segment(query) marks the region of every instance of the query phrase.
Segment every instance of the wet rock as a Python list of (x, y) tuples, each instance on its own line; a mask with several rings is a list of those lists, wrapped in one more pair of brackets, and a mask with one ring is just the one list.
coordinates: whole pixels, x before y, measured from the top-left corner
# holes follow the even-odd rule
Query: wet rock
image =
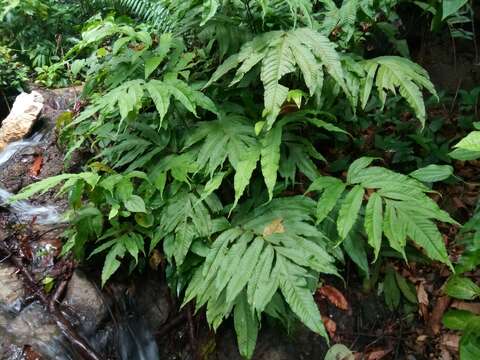
[(83, 87), (81, 86), (76, 86), (72, 87), (55, 89), (36, 89), (45, 98), (44, 107), (40, 115), (40, 117), (44, 119), (49, 123), (50, 127), (56, 126), (56, 120), (61, 114), (70, 109), (73, 109), (80, 98)]
[[(70, 163), (66, 166), (64, 157), (65, 151), (57, 142), (56, 119), (62, 114), (69, 110), (73, 109), (80, 96), (81, 88), (76, 87), (62, 89), (50, 90), (41, 89), (37, 90), (44, 99), (44, 106), (33, 130), (35, 134), (29, 138), (14, 144), (10, 144), (7, 149), (12, 148), (12, 153), (8, 154), (4, 151), (0, 156), (0, 185), (10, 193), (16, 193), (22, 188), (42, 179), (57, 175), (63, 172), (76, 172), (82, 157), (80, 153), (74, 153)], [(67, 207), (65, 198), (55, 198), (56, 189), (51, 189), (45, 193), (34, 197), (31, 201), (36, 205), (52, 204), (53, 199), (56, 206), (62, 210)], [(38, 157), (42, 157), (42, 165), (36, 175), (32, 176), (30, 170)], [(8, 156), (7, 162), (1, 160), (2, 156)]]
[(94, 334), (96, 330), (109, 313), (103, 297), (100, 291), (80, 270), (76, 270), (73, 275), (69, 283), (64, 299), (63, 304), (73, 310), (76, 316), (78, 324), (87, 336)]
[(30, 94), (22, 93), (17, 97), (8, 116), (2, 121), (2, 125), (0, 129), (0, 150), (4, 148), (8, 143), (20, 139), (29, 133), (35, 121), (43, 108), (44, 98), (38, 91), (33, 91)]
[(162, 283), (160, 279), (149, 276), (146, 281), (141, 281), (137, 286), (135, 297), (138, 311), (147, 321), (151, 329), (159, 329), (168, 319), (171, 309), (169, 299), (170, 295), (167, 284)]
[(58, 328), (43, 307), (43, 306), (36, 302), (34, 302), (23, 309), (19, 315), (9, 321), (4, 328), (5, 332), (11, 336), (12, 340), (12, 344), (19, 346), (29, 346), (44, 359), (72, 359), (72, 352), (70, 348), (65, 342)]
[(0, 264), (0, 309), (2, 308), (9, 312), (19, 312), (22, 306), (24, 294), (23, 284), (21, 280), (15, 273), (16, 269), (11, 266), (4, 264)]

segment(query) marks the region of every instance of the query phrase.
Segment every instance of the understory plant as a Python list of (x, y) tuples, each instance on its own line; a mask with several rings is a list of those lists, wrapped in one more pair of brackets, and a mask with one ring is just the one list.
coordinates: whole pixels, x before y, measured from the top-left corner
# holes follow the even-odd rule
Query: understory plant
[[(57, 186), (69, 198), (70, 210), (66, 215), (71, 224), (63, 252), (73, 251), (79, 258), (104, 256), (103, 285), (124, 264), (128, 271), (145, 268), (153, 251), (160, 249), (167, 260), (168, 283), (185, 304), (193, 301), (197, 310), (204, 309), (211, 328), (216, 329), (232, 315), (240, 352), (246, 358), (252, 358), (263, 316), (274, 317), (288, 326), (295, 319), (329, 340), (313, 295), (322, 276), (329, 275), (340, 277), (343, 266), (351, 258), (364, 276), (369, 277), (369, 265), (389, 251), (407, 260), (406, 248), (410, 247), (432, 259), (452, 267), (437, 223), (457, 224), (432, 198), (432, 183), (451, 176), (451, 167), (429, 166), (405, 175), (386, 168), (379, 159), (359, 154), (344, 174), (329, 173), (326, 165), (336, 139), (347, 141), (356, 135), (346, 131), (348, 115), (382, 110), (389, 96), (398, 96), (417, 118), (417, 132), (428, 122), (422, 93), (437, 94), (426, 71), (408, 58), (389, 53), (367, 57), (364, 41), (373, 35), (365, 28), (386, 31), (380, 20), (394, 16), (394, 6), (387, 1), (345, 0), (339, 7), (332, 1), (289, 0), (255, 1), (207, 1), (163, 2), (169, 25), (139, 23), (116, 15), (94, 16), (85, 24), (81, 39), (64, 55), (72, 76), (85, 81), (83, 94), (88, 103), (78, 116), (64, 122), (61, 139), (67, 148), (67, 161), (77, 149), (89, 150), (92, 156), (81, 173), (60, 175), (32, 184), (10, 200), (18, 200)], [(138, 18), (149, 18), (139, 0)], [(130, 2), (124, 0), (122, 7), (129, 9)]]

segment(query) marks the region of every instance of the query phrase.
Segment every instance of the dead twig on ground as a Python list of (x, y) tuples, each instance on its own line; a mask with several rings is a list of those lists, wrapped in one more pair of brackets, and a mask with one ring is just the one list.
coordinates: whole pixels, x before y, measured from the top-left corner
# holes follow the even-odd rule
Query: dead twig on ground
[(4, 241), (0, 241), (0, 252), (2, 252), (18, 270), (22, 274), (28, 285), (34, 292), (41, 302), (48, 310), (55, 322), (66, 338), (72, 345), (77, 352), (86, 360), (101, 360), (100, 356), (74, 328), (59, 309), (57, 305), (65, 289), (68, 284), (68, 280), (62, 280), (51, 299), (49, 299), (45, 292), (38, 285), (35, 279), (29, 270), (24, 265), (22, 259), (14, 255)]

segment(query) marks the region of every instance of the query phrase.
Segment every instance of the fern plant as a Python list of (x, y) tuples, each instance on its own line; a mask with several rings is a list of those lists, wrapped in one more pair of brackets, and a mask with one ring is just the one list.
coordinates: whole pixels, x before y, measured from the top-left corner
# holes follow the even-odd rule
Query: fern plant
[(253, 354), (262, 312), (275, 316), (276, 308), (284, 309), (284, 302), (303, 323), (313, 331), (327, 338), (326, 332), (312, 294), (316, 287), (315, 277), (320, 273), (337, 274), (334, 257), (328, 253), (329, 240), (314, 226), (313, 218), (314, 202), (306, 197), (275, 198), (267, 205), (251, 209), (247, 206), (241, 207), (232, 219), (231, 226), (215, 239), (202, 265), (196, 269), (185, 294), (184, 305), (195, 298), (197, 310), (206, 304), (207, 320), (215, 330), (233, 310), (238, 343), (242, 355), (250, 359)]
[[(68, 146), (67, 157), (82, 146), (93, 153), (81, 174), (65, 174), (33, 184), (11, 200), (17, 200), (65, 182), (60, 191), (70, 197), (69, 229), (65, 248), (81, 256), (104, 256), (102, 284), (126, 264), (130, 271), (143, 266), (154, 249), (162, 251), (167, 261), (169, 283), (186, 302), (194, 301), (197, 310), (206, 309), (208, 323), (216, 330), (227, 317), (233, 316), (240, 352), (245, 358), (252, 358), (262, 318), (269, 315), (287, 323), (294, 317), (319, 334), (328, 338), (312, 295), (322, 275), (340, 275), (344, 252), (367, 273), (369, 253), (357, 239), (366, 238), (376, 260), (388, 245), (405, 257), (407, 238), (423, 249), (428, 257), (451, 265), (436, 221), (456, 224), (429, 196), (432, 191), (427, 183), (441, 177), (415, 172), (407, 176), (382, 167), (371, 166), (372, 158), (361, 158), (351, 164), (344, 182), (323, 166), (334, 157), (333, 138), (350, 139), (348, 112), (365, 111), (373, 97), (383, 104), (389, 94), (400, 93), (423, 125), (427, 119), (421, 90), (436, 94), (425, 70), (407, 59), (388, 55), (364, 59), (355, 42), (356, 37), (347, 32), (344, 41), (334, 39), (329, 22), (320, 23), (326, 12), (316, 12), (316, 2), (304, 0), (151, 2), (144, 0), (112, 0), (112, 6), (121, 6), (138, 19), (146, 19), (158, 9), (165, 9), (175, 23), (173, 34), (153, 32), (151, 24), (135, 24), (122, 18), (95, 16), (86, 23), (81, 39), (66, 55), (73, 76), (85, 80), (86, 107), (63, 129), (62, 138)], [(352, 14), (368, 13), (369, 2), (352, 2)], [(340, 12), (346, 26), (356, 26), (349, 9)], [(319, 4), (335, 11), (332, 3), (324, 1)], [(160, 28), (170, 22), (159, 16)], [(232, 80), (225, 82), (229, 72), (236, 70)]]
[(368, 244), (374, 249), (374, 260), (377, 259), (381, 248), (383, 235), (387, 238), (389, 246), (400, 253), (406, 260), (405, 249), (407, 239), (413, 240), (431, 258), (452, 266), (447, 253), (443, 238), (434, 221), (440, 221), (453, 224), (457, 224), (447, 213), (439, 208), (435, 201), (427, 195), (431, 191), (427, 186), (413, 177), (400, 174), (384, 168), (370, 165), (374, 158), (364, 157), (353, 162), (348, 169), (346, 183), (334, 177), (320, 177), (311, 184), (308, 191), (319, 191), (321, 195), (318, 201), (316, 218), (318, 222), (322, 222), (339, 203), (336, 224), (339, 241), (345, 240), (360, 217), (361, 209), (366, 198), (367, 202), (363, 212), (364, 229), (368, 239)]

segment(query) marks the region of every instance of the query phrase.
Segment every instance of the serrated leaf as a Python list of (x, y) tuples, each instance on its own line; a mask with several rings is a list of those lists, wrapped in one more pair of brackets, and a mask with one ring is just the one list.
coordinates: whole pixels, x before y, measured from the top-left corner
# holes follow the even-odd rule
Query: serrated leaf
[(134, 259), (136, 264), (138, 264), (138, 257), (139, 249), (135, 240), (134, 238), (128, 235), (123, 237), (123, 244), (125, 248), (128, 252)]
[[(423, 68), (406, 58), (395, 56), (383, 56), (363, 61), (363, 66), (368, 72), (364, 90), (362, 96), (362, 105), (366, 104), (370, 90), (371, 75), (376, 75), (375, 79), (375, 83), (382, 106), (385, 104), (387, 90), (395, 94), (398, 88), (400, 94), (407, 102), (414, 111), (420, 121), (423, 127), (425, 123), (426, 113), (421, 89), (424, 88), (437, 97), (435, 89), (429, 78), (428, 74)], [(372, 65), (372, 63), (379, 66)]]
[(285, 75), (295, 70), (295, 63), (291, 49), (289, 46), (290, 38), (286, 35), (279, 37), (279, 42), (266, 53), (262, 62), (261, 75), (261, 79), (265, 89), (264, 96), (265, 107), (263, 115), (266, 117), (267, 129), (270, 129), (278, 115), (281, 107), (287, 98), (289, 89), (279, 83), (280, 79)]
[(366, 207), (364, 224), (366, 233), (368, 237), (368, 241), (369, 245), (373, 247), (374, 251), (374, 262), (377, 260), (381, 245), (382, 240), (383, 224), (383, 211), (382, 200), (380, 196), (375, 192), (370, 195), (370, 197)]
[(259, 259), (260, 254), (263, 248), (264, 244), (263, 245), (264, 239), (257, 237), (253, 242), (248, 248), (242, 257), (241, 261), (236, 272), (232, 277), (227, 287), (227, 293), (226, 302), (233, 302), (237, 296), (247, 284)]
[(145, 85), (148, 92), (154, 103), (160, 117), (160, 126), (168, 110), (170, 102), (170, 94), (168, 90), (164, 87), (162, 82), (158, 80), (152, 80)]
[(218, 67), (217, 68), (210, 79), (204, 87), (205, 88), (211, 85), (211, 84), (219, 79), (231, 70), (235, 68), (240, 62), (239, 54), (235, 54), (233, 55), (232, 55), (228, 58)]
[(390, 201), (386, 201), (385, 212), (384, 216), (383, 229), (385, 235), (389, 241), (390, 246), (395, 250), (402, 254), (406, 260), (405, 249), (407, 232), (406, 231), (406, 226), (405, 222), (401, 221), (398, 216), (394, 203)]
[(204, 200), (209, 196), (216, 190), (219, 188), (224, 178), (227, 174), (227, 172), (220, 172), (216, 174), (206, 183), (204, 188), (200, 195), (200, 199), (197, 201), (200, 202)]
[(245, 294), (242, 294), (239, 298), (234, 308), (234, 326), (237, 337), (237, 342), (240, 353), (245, 359), (251, 359), (255, 349), (258, 333), (259, 324), (255, 314), (248, 305)]
[(366, 244), (362, 236), (358, 232), (357, 225), (346, 237), (342, 243), (343, 248), (345, 252), (359, 268), (362, 271), (366, 278), (369, 278), (370, 274), (369, 268), (369, 264), (366, 249)]
[(260, 156), (260, 151), (254, 150), (245, 156), (237, 165), (235, 169), (236, 170), (234, 180), (235, 200), (232, 209), (236, 207), (240, 198), (244, 192), (249, 183), (253, 173), (257, 165), (257, 162)]
[(280, 288), (285, 300), (293, 311), (298, 317), (309, 329), (322, 336), (328, 341), (328, 337), (317, 306), (314, 300), (311, 292), (306, 286), (305, 280), (302, 281), (291, 273), (290, 267), (293, 266), (288, 260), (282, 259), (282, 257), (277, 257), (277, 261), (281, 267), (282, 277), (280, 281)]
[(317, 203), (316, 218), (317, 218), (316, 222), (321, 223), (325, 219), (335, 206), (345, 190), (346, 186), (341, 180), (332, 177), (322, 176), (314, 180), (307, 190), (307, 192), (316, 191), (322, 191), (322, 194)]
[(181, 266), (183, 263), (192, 243), (195, 236), (195, 231), (192, 225), (187, 223), (184, 223), (177, 228), (175, 234), (175, 245), (173, 253), (174, 259), (175, 257), (175, 262), (177, 266)]
[(85, 173), (73, 174), (68, 174), (68, 173), (50, 177), (39, 181), (25, 187), (18, 193), (8, 198), (8, 203), (13, 203), (13, 202), (26, 199), (37, 193), (42, 194), (66, 180), (76, 180), (69, 182), (71, 186), (75, 185), (76, 181), (80, 179), (88, 183), (93, 189), (101, 178), (98, 174), (91, 172), (83, 172)]
[(273, 190), (276, 183), (280, 160), (280, 148), (282, 137), (282, 126), (275, 126), (269, 131), (267, 133), (261, 141), (262, 147), (260, 152), (261, 158), (261, 166), (262, 172), (269, 195), (269, 200), (273, 199)]
[(364, 190), (361, 186), (357, 185), (352, 188), (350, 192), (346, 195), (338, 213), (337, 228), (339, 235), (344, 240), (357, 220), (359, 211), (363, 202)]
[(401, 221), (405, 223), (407, 235), (416, 243), (422, 247), (430, 258), (436, 260), (440, 261), (452, 267), (445, 245), (443, 238), (436, 225), (431, 221), (424, 218), (414, 217), (410, 214), (402, 211), (397, 208), (398, 213), (401, 214)]
[(242, 235), (228, 251), (228, 252), (224, 259), (222, 264), (217, 273), (215, 277), (215, 285), (218, 292), (222, 292), (237, 271), (240, 263), (249, 243), (253, 238), (254, 234), (247, 232)]
[(110, 250), (106, 256), (104, 265), (102, 271), (101, 280), (102, 278), (102, 288), (110, 277), (117, 271), (121, 264), (118, 258), (122, 259), (125, 253), (125, 248), (122, 242), (117, 242)]
[(371, 157), (361, 157), (353, 162), (349, 167), (347, 174), (347, 183), (352, 184), (358, 183), (362, 181), (357, 177), (362, 174), (363, 170), (369, 166), (374, 160), (378, 159), (379, 158)]
[(255, 309), (261, 312), (270, 301), (278, 286), (277, 278), (273, 272), (273, 268), (272, 268), (274, 257), (274, 253), (273, 249), (270, 245), (266, 245), (260, 257), (253, 275), (249, 280), (247, 288), (247, 297), (248, 301), (252, 306)]

